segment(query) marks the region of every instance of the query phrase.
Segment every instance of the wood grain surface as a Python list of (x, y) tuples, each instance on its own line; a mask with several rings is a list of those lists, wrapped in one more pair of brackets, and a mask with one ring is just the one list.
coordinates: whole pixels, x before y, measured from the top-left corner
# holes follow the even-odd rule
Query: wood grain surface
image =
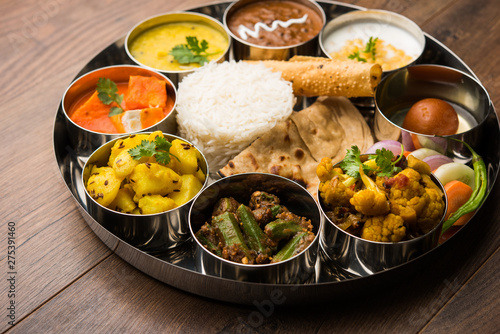
[[(215, 301), (184, 292), (160, 282), (139, 271), (118, 257), (99, 240), (84, 221), (59, 172), (54, 155), (52, 138), (55, 114), (65, 89), (84, 65), (103, 49), (124, 35), (137, 22), (159, 13), (184, 10), (217, 2), (200, 0), (138, 1), (86, 0), (10, 1), (0, 0), (0, 40), (0, 107), (1, 113), (0, 132), (3, 137), (0, 164), (0, 331), (11, 333), (285, 333), (293, 332), (312, 333), (496, 333), (500, 328), (499, 278), (500, 213), (498, 200), (500, 193), (498, 182), (477, 217), (480, 222), (449, 241), (454, 243), (423, 271), (383, 289), (376, 286), (369, 293), (355, 298), (306, 307), (282, 308), (262, 302), (244, 306)], [(463, 59), (488, 90), (495, 106), (500, 106), (500, 9), (497, 0), (393, 1), (350, 0), (345, 2), (365, 7), (391, 10), (405, 15)], [(9, 297), (7, 244), (9, 222), (15, 224), (15, 242), (16, 246), (15, 325), (10, 325), (8, 315)]]

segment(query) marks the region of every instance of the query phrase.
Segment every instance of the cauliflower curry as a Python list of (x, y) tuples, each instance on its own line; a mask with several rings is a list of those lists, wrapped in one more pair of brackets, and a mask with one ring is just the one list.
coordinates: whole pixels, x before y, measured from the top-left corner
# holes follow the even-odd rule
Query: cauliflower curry
[(320, 199), (326, 208), (325, 212), (328, 218), (340, 228), (351, 234), (368, 240), (380, 242), (397, 242), (416, 238), (431, 231), (442, 219), (445, 209), (444, 195), (440, 188), (430, 179), (431, 172), (429, 166), (411, 155), (407, 161), (402, 154), (396, 157), (392, 152), (385, 149), (377, 150), (376, 155), (361, 156), (358, 148), (354, 145), (347, 153), (345, 159), (335, 168), (330, 158), (323, 158), (317, 168), (317, 175), (320, 181), (319, 190)]

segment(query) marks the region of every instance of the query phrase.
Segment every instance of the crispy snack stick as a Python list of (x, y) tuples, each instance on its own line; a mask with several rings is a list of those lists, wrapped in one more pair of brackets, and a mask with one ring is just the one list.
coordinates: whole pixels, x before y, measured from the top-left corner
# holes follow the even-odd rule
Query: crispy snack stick
[(293, 90), (296, 95), (305, 96), (334, 96), (357, 97), (364, 97), (373, 96), (374, 89), (381, 80), (382, 70), (380, 64), (372, 64), (360, 62), (352, 60), (340, 61), (319, 57), (296, 56), (287, 61), (276, 61), (272, 60), (256, 61), (247, 61), (251, 63), (262, 63), (267, 67), (271, 68), (274, 72), (281, 72), (283, 79), (292, 82)]

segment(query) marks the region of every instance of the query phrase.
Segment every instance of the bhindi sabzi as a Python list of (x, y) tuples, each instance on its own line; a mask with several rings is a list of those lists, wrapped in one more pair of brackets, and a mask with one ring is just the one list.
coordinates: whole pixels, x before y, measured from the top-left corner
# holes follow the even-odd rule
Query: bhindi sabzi
[(307, 248), (314, 240), (313, 226), (310, 220), (291, 212), (282, 204), (277, 196), (263, 191), (255, 191), (251, 196), (248, 204), (240, 203), (232, 197), (226, 197), (219, 199), (212, 211), (210, 220), (205, 223), (196, 234), (198, 241), (209, 251), (225, 259), (235, 262), (246, 264), (259, 264), (274, 263), (286, 260), (298, 254)]

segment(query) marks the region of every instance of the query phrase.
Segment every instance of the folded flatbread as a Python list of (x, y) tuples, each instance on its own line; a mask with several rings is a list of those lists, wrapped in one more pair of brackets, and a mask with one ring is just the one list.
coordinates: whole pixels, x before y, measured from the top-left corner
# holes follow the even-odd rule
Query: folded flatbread
[(290, 119), (280, 122), (270, 131), (261, 137), (257, 139), (246, 149), (239, 154), (218, 172), (222, 176), (226, 176), (248, 172), (262, 172), (276, 174), (291, 179), (304, 186), (307, 186), (311, 179), (314, 179), (316, 171), (316, 161), (312, 157), (307, 146), (302, 139), (294, 122)]
[(342, 160), (345, 155), (346, 150), (356, 144), (362, 153), (374, 143), (370, 128), (363, 117), (346, 97), (319, 97), (315, 103), (300, 112), (295, 112), (288, 120), (279, 123), (270, 131), (254, 141), (249, 147), (230, 160), (226, 166), (219, 170), (220, 176), (226, 176), (248, 172), (260, 172), (276, 174), (293, 180), (304, 186), (315, 196), (319, 182), (316, 173), (316, 168), (322, 158), (330, 157), (334, 163)]

